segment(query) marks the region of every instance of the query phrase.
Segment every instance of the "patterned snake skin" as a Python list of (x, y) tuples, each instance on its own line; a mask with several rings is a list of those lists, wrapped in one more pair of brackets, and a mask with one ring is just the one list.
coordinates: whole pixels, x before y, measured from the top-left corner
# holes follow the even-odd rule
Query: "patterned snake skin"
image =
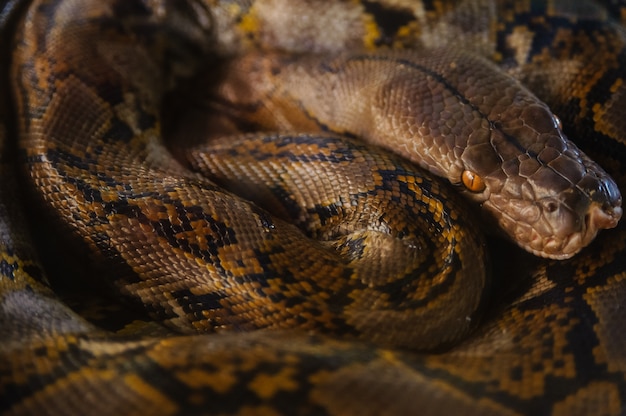
[[(620, 223), (620, 191), (626, 183), (625, 117), (626, 33), (620, 24), (626, 6), (579, 1), (319, 1), (37, 0), (5, 2), (0, 12), (0, 170), (0, 414), (311, 414), (626, 415), (626, 227)], [(481, 235), (483, 226), (516, 243)], [(413, 163), (445, 179), (436, 179)]]

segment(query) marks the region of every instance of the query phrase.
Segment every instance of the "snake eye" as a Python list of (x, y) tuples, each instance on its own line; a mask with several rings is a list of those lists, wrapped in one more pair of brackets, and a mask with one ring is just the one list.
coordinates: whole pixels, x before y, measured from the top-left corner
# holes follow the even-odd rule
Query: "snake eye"
[(562, 130), (562, 123), (559, 117), (553, 114), (552, 116), (556, 127), (560, 130)]
[(469, 190), (473, 192), (481, 192), (486, 188), (485, 184), (483, 180), (480, 176), (475, 173), (468, 170), (464, 170), (462, 174), (462, 181), (465, 187)]

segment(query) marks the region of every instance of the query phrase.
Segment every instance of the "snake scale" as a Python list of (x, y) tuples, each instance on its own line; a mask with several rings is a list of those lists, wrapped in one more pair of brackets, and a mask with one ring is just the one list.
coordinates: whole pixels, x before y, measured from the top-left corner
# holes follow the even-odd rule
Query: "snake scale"
[[(501, 0), (417, 1), (340, 1), (8, 0), (0, 11), (0, 170), (0, 413), (7, 414), (310, 414), (626, 415), (626, 227), (617, 223), (626, 176), (624, 72), (626, 68), (625, 7), (617, 2)], [(390, 136), (405, 129), (426, 137), (419, 145)], [(482, 238), (484, 227), (545, 258), (536, 257), (496, 237)], [(256, 200), (253, 205), (230, 192)]]

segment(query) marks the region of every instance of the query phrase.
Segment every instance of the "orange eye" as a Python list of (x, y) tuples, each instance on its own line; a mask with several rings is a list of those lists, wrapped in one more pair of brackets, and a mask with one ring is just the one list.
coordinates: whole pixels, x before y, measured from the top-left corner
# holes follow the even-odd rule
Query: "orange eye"
[(473, 192), (482, 192), (486, 187), (484, 182), (482, 178), (478, 175), (471, 171), (465, 170), (462, 174), (462, 181), (465, 187), (469, 190)]

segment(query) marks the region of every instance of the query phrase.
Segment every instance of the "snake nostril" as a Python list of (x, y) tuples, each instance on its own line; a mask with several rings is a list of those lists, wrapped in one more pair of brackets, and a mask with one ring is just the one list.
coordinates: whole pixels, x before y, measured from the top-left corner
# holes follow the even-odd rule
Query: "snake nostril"
[(555, 212), (558, 208), (558, 207), (557, 203), (553, 201), (550, 201), (545, 204), (545, 208), (546, 212), (551, 213)]

